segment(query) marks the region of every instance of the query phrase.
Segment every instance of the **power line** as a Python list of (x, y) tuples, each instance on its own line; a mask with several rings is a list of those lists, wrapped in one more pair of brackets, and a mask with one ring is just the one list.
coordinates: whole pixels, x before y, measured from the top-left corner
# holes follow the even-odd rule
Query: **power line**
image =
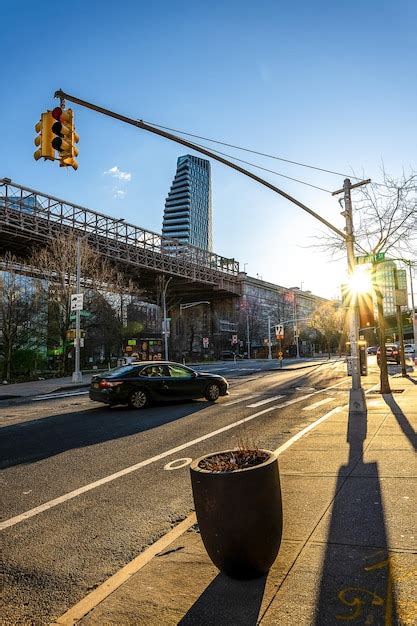
[[(335, 175), (358, 180), (358, 181), (362, 179), (350, 174), (346, 174), (307, 164), (272, 155), (251, 149), (239, 146), (218, 140), (205, 137), (199, 135), (153, 123), (151, 122), (145, 122), (145, 123), (162, 129), (202, 140), (247, 152), (299, 166)], [(296, 178), (291, 180), (297, 180)]]
[[(332, 193), (330, 190), (320, 187), (297, 178), (291, 177), (270, 169), (261, 166), (245, 160), (240, 159), (234, 156), (220, 151), (213, 148), (210, 148), (211, 151), (223, 156), (256, 168), (273, 174), (295, 182), (311, 187), (316, 189), (330, 194)], [(202, 144), (195, 143), (195, 146), (203, 148), (209, 149), (209, 147)]]

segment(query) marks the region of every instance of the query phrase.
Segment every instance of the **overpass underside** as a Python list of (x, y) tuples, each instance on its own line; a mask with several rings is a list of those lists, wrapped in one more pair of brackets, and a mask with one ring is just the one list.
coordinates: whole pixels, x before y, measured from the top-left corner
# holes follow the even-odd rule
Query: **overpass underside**
[(50, 240), (59, 235), (72, 233), (86, 239), (91, 247), (125, 273), (153, 301), (156, 297), (161, 277), (170, 278), (169, 293), (179, 301), (223, 299), (240, 296), (239, 263), (193, 246), (181, 244), (176, 240), (141, 228), (117, 219), (16, 184), (6, 179), (0, 179), (0, 253), (10, 251), (23, 260), (27, 259), (34, 247), (46, 245)]

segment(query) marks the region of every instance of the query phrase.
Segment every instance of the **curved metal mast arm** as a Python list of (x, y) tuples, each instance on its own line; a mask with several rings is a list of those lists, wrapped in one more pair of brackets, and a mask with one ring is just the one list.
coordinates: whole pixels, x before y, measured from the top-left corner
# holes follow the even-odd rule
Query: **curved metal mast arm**
[(187, 140), (165, 131), (147, 124), (141, 120), (136, 120), (72, 96), (60, 90), (55, 92), (55, 96), (63, 100), (67, 100), (84, 107), (114, 118), (180, 144), (220, 162), (252, 179), (285, 198), (311, 215), (339, 236), (342, 240), (346, 240), (346, 234), (308, 207), (287, 193), (265, 180), (259, 177), (251, 172), (220, 156)]

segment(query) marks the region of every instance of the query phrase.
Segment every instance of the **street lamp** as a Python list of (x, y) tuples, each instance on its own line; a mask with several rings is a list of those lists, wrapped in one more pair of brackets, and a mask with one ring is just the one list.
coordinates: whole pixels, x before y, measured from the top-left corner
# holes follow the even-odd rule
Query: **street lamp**
[(173, 277), (170, 277), (166, 282), (164, 277), (164, 285), (162, 291), (163, 314), (162, 327), (162, 333), (164, 336), (164, 352), (165, 360), (169, 360), (168, 343), (168, 337), (169, 333), (168, 326), (167, 314), (166, 303), (166, 297), (167, 289), (169, 284)]

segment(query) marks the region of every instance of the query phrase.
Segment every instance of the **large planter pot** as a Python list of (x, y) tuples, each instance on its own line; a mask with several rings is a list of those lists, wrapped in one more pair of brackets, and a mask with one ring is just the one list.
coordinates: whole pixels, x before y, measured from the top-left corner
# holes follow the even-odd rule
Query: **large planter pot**
[(272, 452), (263, 450), (268, 455), (265, 461), (255, 466), (228, 472), (213, 472), (199, 467), (200, 462), (223, 452), (213, 454), (198, 458), (190, 466), (192, 487), (196, 514), (202, 540), (210, 558), (219, 569), (234, 578), (254, 578), (265, 574), (270, 568), (277, 556), (282, 539), (282, 503), (277, 455)]

